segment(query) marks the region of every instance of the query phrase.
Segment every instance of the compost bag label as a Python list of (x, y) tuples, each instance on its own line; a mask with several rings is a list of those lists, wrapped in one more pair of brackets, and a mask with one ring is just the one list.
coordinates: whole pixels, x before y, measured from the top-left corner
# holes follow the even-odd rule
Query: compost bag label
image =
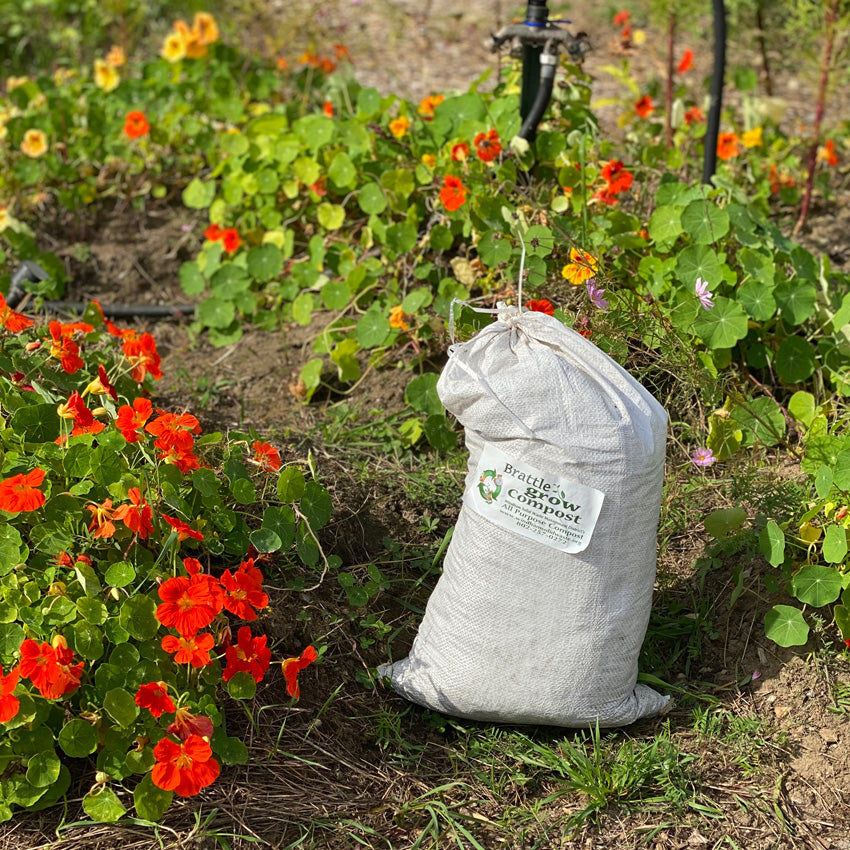
[(476, 512), (503, 528), (561, 551), (574, 554), (583, 551), (589, 543), (600, 513), (604, 498), (604, 493), (566, 478), (557, 477), (515, 460), (491, 444), (485, 444), (478, 463), (476, 478), (464, 496), (464, 503)]

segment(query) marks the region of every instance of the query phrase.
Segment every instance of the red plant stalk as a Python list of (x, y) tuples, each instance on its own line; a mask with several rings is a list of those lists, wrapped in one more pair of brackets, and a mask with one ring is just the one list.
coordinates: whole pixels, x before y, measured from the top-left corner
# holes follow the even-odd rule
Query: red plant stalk
[(667, 46), (667, 62), (665, 92), (665, 142), (668, 149), (672, 147), (673, 143), (672, 113), (673, 101), (674, 59), (674, 48), (676, 21), (675, 14), (671, 12), (669, 16)]
[(838, 15), (840, 0), (829, 0), (824, 14), (825, 32), (825, 38), (824, 47), (813, 128), (813, 136), (808, 158), (806, 183), (799, 218), (794, 228), (793, 235), (797, 235), (805, 225), (811, 201), (815, 173), (817, 165), (817, 157), (829, 75), (834, 38), (835, 24)]

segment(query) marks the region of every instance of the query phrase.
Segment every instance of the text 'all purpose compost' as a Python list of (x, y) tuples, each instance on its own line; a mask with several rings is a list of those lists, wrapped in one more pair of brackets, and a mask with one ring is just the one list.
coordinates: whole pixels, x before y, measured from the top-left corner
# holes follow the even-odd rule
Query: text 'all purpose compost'
[(664, 464), (667, 416), (660, 404), (635, 379), (587, 339), (548, 315), (504, 307), (495, 322), (468, 342), (454, 346), (438, 384), (440, 399), (463, 425), (470, 455), (463, 503), (441, 577), (431, 597), (409, 657), (380, 669), (400, 694), (421, 705), (453, 715), (479, 720), (571, 726), (619, 726), (661, 711), (668, 699), (636, 681), (638, 656), (649, 619), (656, 564), (656, 539)]

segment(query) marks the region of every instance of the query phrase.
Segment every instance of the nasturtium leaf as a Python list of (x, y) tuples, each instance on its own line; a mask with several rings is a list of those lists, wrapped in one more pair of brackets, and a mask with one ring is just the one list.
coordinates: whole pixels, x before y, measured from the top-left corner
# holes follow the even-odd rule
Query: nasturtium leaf
[(294, 162), (292, 166), (293, 172), (298, 179), (302, 183), (308, 186), (315, 184), (318, 180), (321, 172), (318, 164), (315, 159), (307, 156), (300, 156)]
[(183, 291), (187, 296), (194, 296), (199, 295), (204, 292), (206, 285), (206, 281), (198, 266), (197, 261), (189, 261), (182, 264), (179, 270), (178, 275), (180, 284)]
[(405, 201), (415, 188), (415, 182), (412, 174), (406, 169), (392, 169), (381, 173), (380, 182), (384, 189), (396, 197), (397, 204), (400, 209), (400, 203)]
[(381, 187), (375, 183), (367, 183), (358, 191), (358, 203), (362, 211), (368, 215), (377, 215), (383, 212), (386, 208), (387, 202)]
[(30, 405), (21, 407), (14, 411), (9, 421), (9, 425), (14, 433), (20, 436), (27, 442), (40, 443), (54, 441), (60, 432), (59, 419), (55, 403)]
[(215, 196), (216, 189), (216, 185), (215, 181), (203, 181), (198, 178), (193, 178), (183, 191), (182, 195), (182, 199), (185, 206), (191, 209), (204, 209), (210, 206)]
[(788, 404), (788, 411), (795, 420), (808, 429), (815, 417), (816, 406), (814, 397), (811, 393), (804, 391), (797, 391), (790, 398)]
[(0, 657), (8, 659), (15, 653), (17, 653), (21, 644), (25, 638), (25, 634), (23, 629), (18, 623), (0, 624)]
[(796, 384), (804, 381), (812, 375), (816, 366), (814, 349), (810, 343), (802, 337), (792, 336), (782, 340), (776, 353), (775, 366), (778, 377), (785, 382), (791, 384)]
[(448, 227), (441, 225), (435, 225), (431, 231), (429, 240), (431, 248), (437, 251), (444, 251), (450, 249), (453, 243), (453, 236), (451, 231)]
[(760, 534), (759, 539), (759, 547), (761, 552), (771, 566), (778, 567), (784, 563), (785, 557), (785, 539), (784, 532), (775, 521), (770, 520)]
[(428, 415), (423, 427), (426, 438), (431, 446), (440, 451), (448, 452), (457, 446), (457, 434), (452, 430), (444, 413)]
[(203, 301), (196, 307), (196, 317), (203, 325), (213, 328), (225, 328), (235, 319), (235, 308), (232, 301), (228, 301), (216, 296), (210, 296)]
[(132, 773), (141, 774), (145, 774), (152, 768), (156, 761), (151, 747), (145, 747), (140, 750), (133, 749), (127, 752), (124, 761), (126, 769)]
[(19, 531), (12, 525), (8, 523), (0, 523), (0, 575), (5, 575), (11, 571), (21, 560), (22, 555), (21, 550), (23, 542)]
[(394, 224), (387, 228), (386, 237), (386, 241), (387, 247), (399, 254), (402, 254), (410, 251), (415, 247), (418, 237), (416, 226), (412, 222), (407, 221)]
[[(679, 281), (693, 293), (697, 278), (701, 278), (712, 290), (724, 280), (723, 267), (720, 263), (714, 250), (707, 245), (690, 245), (678, 253), (676, 264), (676, 275)], [(712, 313), (716, 311), (716, 306), (705, 313)]]
[(358, 380), (361, 374), (360, 366), (356, 356), (357, 352), (360, 350), (360, 346), (356, 340), (349, 337), (336, 344), (330, 355), (331, 360), (337, 365), (340, 381), (347, 382), (352, 382)]
[(702, 198), (702, 192), (699, 186), (691, 186), (675, 179), (669, 180), (663, 179), (655, 192), (655, 202), (658, 207), (669, 205), (674, 206), (684, 207), (695, 200)]
[(228, 735), (219, 727), (214, 732), (210, 742), (213, 750), (216, 755), (220, 757), (223, 763), (229, 765), (239, 765), (247, 763), (249, 756), (248, 750), (246, 746), (239, 738), (226, 736)]
[(136, 578), (136, 572), (134, 567), (130, 562), (124, 561), (120, 561), (112, 564), (107, 568), (105, 575), (105, 580), (110, 586), (119, 587), (124, 587), (130, 584)]
[(291, 466), (283, 469), (280, 473), (277, 484), (277, 494), (281, 502), (288, 503), (294, 502), (300, 500), (305, 490), (306, 483), (305, 478), (300, 469)]
[(349, 155), (344, 151), (340, 151), (334, 157), (328, 169), (328, 177), (338, 189), (347, 189), (351, 188), (355, 185), (357, 174), (355, 167)]
[(496, 266), (500, 263), (509, 261), (512, 251), (512, 246), (510, 240), (501, 233), (494, 231), (489, 231), (481, 237), (476, 247), (481, 261), (491, 268)]
[(847, 533), (843, 526), (837, 525), (831, 525), (826, 528), (823, 543), (823, 557), (826, 562), (832, 564), (837, 564), (842, 563), (848, 552)]
[(26, 778), (31, 785), (41, 788), (51, 785), (58, 779), (61, 767), (61, 763), (53, 748), (32, 756), (27, 765)]
[(139, 713), (139, 708), (136, 704), (133, 695), (128, 691), (121, 688), (115, 688), (108, 691), (105, 695), (103, 701), (104, 708), (111, 718), (122, 727), (127, 727), (134, 722)]
[[(288, 123), (287, 117), (283, 114), (270, 112), (254, 118), (245, 126), (244, 131), (244, 136), (251, 138), (264, 135), (269, 136), (277, 136), (287, 129)], [(219, 138), (223, 139), (239, 139), (243, 134), (224, 134)], [(246, 152), (248, 148), (244, 148), (241, 152)]]
[(706, 344), (709, 349), (730, 348), (738, 341), (746, 337), (748, 330), (748, 318), (741, 306), (736, 302), (722, 296), (717, 296), (713, 307), (708, 311), (700, 310), (693, 325), (693, 330)]
[(684, 229), (681, 220), (682, 211), (680, 207), (666, 206), (658, 206), (649, 219), (648, 232), (650, 237), (660, 251), (666, 251), (670, 249)]
[(332, 140), (335, 130), (334, 121), (325, 115), (317, 114), (311, 114), (300, 118), (292, 124), (292, 128), (305, 146), (317, 150)]
[(274, 279), (281, 273), (283, 265), (283, 256), (279, 247), (272, 243), (266, 242), (250, 248), (246, 260), (246, 267), (249, 275), (255, 280), (261, 282), (266, 282)]
[(430, 304), (433, 300), (433, 296), (431, 290), (424, 288), (411, 289), (405, 297), (401, 305), (404, 312), (410, 314), (414, 314)]
[(324, 202), (319, 205), (317, 212), (317, 217), (320, 225), (330, 231), (338, 230), (345, 223), (345, 210), (343, 206), (326, 202)]
[[(295, 513), (289, 505), (278, 506), (270, 505), (264, 510), (262, 528), (274, 533), (281, 542), (281, 548), (285, 550), (289, 549), (295, 539), (296, 521)], [(299, 500), (303, 490), (303, 485), (298, 496)], [(289, 500), (296, 501), (296, 499)]]
[(292, 314), (293, 318), (300, 326), (308, 326), (312, 320), (312, 313), (314, 306), (314, 299), (312, 293), (308, 292), (301, 292), (292, 303)]
[(749, 248), (744, 248), (738, 252), (737, 258), (743, 269), (753, 278), (753, 282), (760, 282), (771, 288), (775, 281), (775, 264), (767, 255)]
[(358, 320), (355, 330), (356, 339), (364, 349), (377, 347), (385, 343), (392, 330), (387, 317), (379, 305), (373, 304)]
[(256, 493), (254, 485), (251, 480), (243, 478), (238, 478), (231, 483), (231, 491), (236, 502), (242, 505), (250, 505), (254, 503), (256, 499)]
[(82, 803), (83, 809), (94, 821), (108, 823), (116, 823), (127, 811), (113, 790), (104, 785), (98, 785), (84, 797)]
[(96, 626), (84, 621), (73, 624), (73, 639), (75, 652), (83, 658), (89, 661), (97, 661), (104, 653), (103, 641), (103, 634)]
[(791, 581), (791, 590), (794, 596), (803, 603), (817, 607), (821, 607), (837, 600), (842, 590), (842, 584), (841, 575), (835, 568), (810, 564), (802, 567), (793, 577)]
[(305, 489), (300, 501), (300, 508), (312, 528), (314, 533), (326, 525), (332, 514), (333, 507), (331, 499), (326, 489), (312, 479), (306, 482)]
[(747, 513), (742, 508), (736, 507), (715, 510), (705, 517), (704, 522), (705, 529), (710, 535), (716, 539), (726, 536), (732, 532), (738, 530), (747, 519)]
[(839, 452), (835, 458), (832, 470), (833, 475), (832, 482), (840, 489), (846, 492), (850, 491), (850, 448), (845, 448)]
[(783, 318), (793, 325), (799, 325), (814, 314), (816, 303), (816, 295), (815, 288), (810, 284), (794, 280), (789, 280), (778, 284), (773, 292)]
[(761, 397), (748, 401), (746, 405), (736, 406), (731, 413), (731, 418), (741, 426), (749, 430), (757, 441), (768, 447), (776, 445), (785, 435), (786, 425), (784, 414), (778, 404), (772, 399), (768, 397)]
[(792, 606), (784, 605), (776, 605), (766, 613), (764, 619), (766, 636), (782, 647), (798, 646), (805, 644), (808, 638), (810, 629), (800, 610)]
[(826, 466), (820, 466), (816, 472), (814, 484), (816, 493), (820, 499), (826, 499), (830, 492), (833, 484), (833, 474), (831, 469)]
[(33, 807), (36, 802), (48, 791), (47, 787), (37, 787), (28, 782), (24, 775), (13, 775), (4, 781), (3, 794), (7, 803), (12, 803), (28, 809)]
[(754, 280), (750, 280), (739, 288), (735, 297), (753, 320), (763, 322), (771, 318), (776, 310), (776, 303), (771, 288), (763, 283)]
[(405, 391), (405, 401), (414, 409), (420, 412), (430, 414), (444, 414), (444, 409), (437, 393), (436, 387), (438, 376), (434, 373), (428, 372), (414, 378), (409, 382)]
[(718, 241), (728, 233), (730, 223), (728, 213), (710, 200), (700, 198), (689, 203), (681, 213), (681, 226), (697, 244), (710, 244)]
[(155, 616), (156, 604), (153, 599), (145, 595), (129, 597), (123, 603), (119, 613), (119, 624), (135, 639), (144, 641), (152, 639), (155, 635), (159, 628), (159, 623)]
[(300, 560), (309, 568), (315, 567), (319, 560), (320, 554), (316, 541), (303, 521), (298, 526), (296, 536), (296, 552)]
[(805, 454), (801, 464), (803, 471), (810, 475), (814, 475), (820, 466), (824, 465), (831, 469), (835, 468), (839, 454), (846, 448), (850, 448), (850, 437), (843, 437), (819, 434), (807, 440), (805, 446)]
[(67, 722), (59, 732), (58, 741), (61, 748), (68, 756), (76, 758), (84, 757), (94, 752), (97, 747), (97, 733), (95, 729), (90, 723), (77, 718)]
[(850, 637), (850, 608), (843, 604), (841, 605), (836, 605), (833, 611), (835, 622), (841, 633), (842, 638), (846, 640)]
[(325, 283), (321, 290), (320, 295), (327, 308), (333, 310), (343, 310), (348, 304), (352, 294), (350, 286), (346, 280), (337, 279), (333, 279)]
[(242, 700), (249, 700), (253, 698), (256, 692), (256, 682), (252, 675), (245, 671), (237, 671), (226, 684), (227, 690), (232, 698)]
[(274, 532), (267, 528), (261, 528), (253, 531), (250, 535), (251, 544), (255, 547), (258, 552), (265, 553), (276, 552), (281, 548), (282, 542), (279, 536)]

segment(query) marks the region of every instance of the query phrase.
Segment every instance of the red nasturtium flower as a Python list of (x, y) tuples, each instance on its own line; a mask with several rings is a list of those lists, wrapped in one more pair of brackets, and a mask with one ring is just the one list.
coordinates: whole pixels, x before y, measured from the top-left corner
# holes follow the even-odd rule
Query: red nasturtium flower
[(300, 687), (297, 678), (298, 674), (317, 659), (317, 652), (312, 645), (306, 648), (300, 657), (296, 658), (288, 658), (282, 662), (282, 671), (286, 682), (287, 692), (290, 696), (296, 699), (300, 699)]
[(124, 504), (117, 507), (113, 512), (113, 520), (122, 521), (127, 527), (144, 540), (153, 529), (152, 522), (152, 510), (150, 506), (141, 495), (139, 488), (129, 488), (128, 494), (131, 504)]
[(633, 176), (625, 167), (622, 161), (612, 159), (601, 169), (601, 176), (609, 185), (609, 190), (615, 194), (629, 189), (633, 181)]
[(209, 740), (214, 732), (212, 721), (204, 715), (195, 715), (186, 707), (180, 707), (176, 709), (174, 721), (166, 728), (166, 733), (178, 736), (184, 742), (193, 734)]
[(151, 778), (154, 784), (163, 790), (174, 791), (177, 795), (187, 797), (197, 795), (203, 788), (212, 784), (219, 775), (220, 769), (218, 762), (212, 758), (212, 750), (210, 744), (198, 735), (190, 735), (184, 743), (179, 744), (166, 737), (161, 739), (154, 748), (153, 753), (157, 762), (152, 769)]
[(418, 113), (422, 116), (424, 120), (428, 121), (432, 120), (436, 107), (444, 101), (444, 96), (440, 94), (433, 94), (425, 97), (420, 103), (418, 107)]
[(719, 133), (717, 144), (717, 156), (722, 160), (726, 161), (738, 155), (740, 152), (738, 145), (738, 136), (733, 132)]
[(217, 607), (206, 581), (197, 581), (190, 577), (177, 576), (166, 580), (157, 590), (162, 603), (156, 608), (156, 617), (163, 626), (174, 629), (183, 636), (195, 635), (213, 621), (221, 609)]
[(465, 161), (470, 152), (469, 146), (465, 142), (461, 142), (452, 146), (451, 151), (451, 159), (457, 161)]
[(34, 324), (33, 320), (11, 309), (8, 305), (4, 297), (0, 294), (0, 323), (7, 330), (13, 333), (18, 333)]
[(176, 706), (168, 694), (167, 685), (164, 681), (145, 683), (138, 690), (135, 696), (135, 702), (139, 707), (148, 709), (154, 718), (158, 718), (164, 713), (171, 713), (176, 711)]
[(226, 592), (224, 599), (224, 608), (243, 620), (252, 621), (256, 619), (257, 615), (254, 609), (262, 609), (268, 606), (268, 596), (262, 589), (263, 576), (261, 571), (254, 566), (253, 557), (242, 563), (233, 575), (228, 568), (222, 575), (219, 582)]
[(223, 230), (215, 223), (211, 223), (204, 232), (205, 239), (212, 241), (218, 241), (221, 237)]
[(827, 139), (822, 147), (818, 150), (817, 157), (818, 160), (826, 162), (827, 165), (834, 166), (838, 164), (840, 160), (835, 150), (835, 142), (831, 139)]
[(163, 650), (174, 655), (174, 662), (180, 664), (189, 664), (194, 667), (199, 668), (211, 664), (210, 652), (215, 642), (213, 635), (206, 632), (192, 636), (179, 636), (167, 635), (162, 638), (161, 645)]
[(238, 233), (234, 228), (229, 228), (222, 231), (221, 239), (224, 249), (227, 253), (233, 253), (241, 246), (242, 242)]
[(525, 303), (525, 307), (532, 311), (541, 312), (550, 316), (554, 315), (554, 307), (551, 302), (546, 299), (540, 299), (538, 300), (531, 300)]
[(112, 499), (106, 499), (102, 504), (98, 505), (90, 504), (85, 507), (92, 513), (92, 521), (88, 529), (94, 538), (108, 539), (114, 535), (115, 531), (115, 524), (111, 521), (113, 516), (112, 503)]
[(0, 667), (0, 722), (7, 722), (17, 715), (20, 705), (18, 698), (13, 695), (15, 689), (19, 680), (20, 673), (18, 668), (13, 668), (9, 673), (4, 675)]
[(134, 443), (141, 441), (142, 437), (141, 430), (152, 414), (153, 408), (150, 400), (143, 398), (136, 398), (133, 402), (133, 406), (123, 405), (119, 408), (115, 425), (127, 442)]
[(478, 157), (485, 162), (492, 162), (502, 151), (502, 146), (497, 131), (493, 129), (488, 130), (490, 131), (477, 133), (473, 140)]
[(62, 324), (52, 320), (48, 325), (51, 336), (50, 345), (50, 355), (58, 359), (67, 374), (74, 374), (85, 365), (83, 360), (79, 356), (79, 345), (70, 337), (70, 333), (66, 333)]
[(325, 115), (329, 117), (334, 117), (334, 107), (332, 102), (324, 100), (322, 110)]
[(448, 211), (455, 211), (465, 203), (467, 190), (460, 178), (450, 175), (446, 175), (444, 179), (444, 185), (440, 192), (440, 200)]
[(678, 74), (683, 74), (693, 67), (693, 63), (694, 55), (692, 50), (689, 49), (685, 50), (676, 70)]
[(154, 338), (148, 333), (144, 333), (137, 337), (126, 338), (122, 348), (124, 354), (131, 366), (131, 378), (140, 383), (144, 380), (146, 374), (150, 374), (154, 379), (159, 379), (163, 376), (160, 368), (161, 358), (157, 351)]
[(242, 671), (250, 673), (258, 684), (262, 680), (269, 666), (271, 658), (271, 651), (266, 645), (267, 635), (252, 637), (251, 631), (248, 626), (241, 626), (238, 632), (237, 644), (226, 647), (225, 651), (227, 664), (222, 676), (223, 680), (227, 682), (238, 672)]
[(45, 471), (37, 467), (30, 472), (16, 475), (0, 481), (0, 509), (11, 513), (28, 512), (36, 510), (45, 503), (45, 495), (39, 488), (45, 477)]
[(278, 451), (267, 442), (255, 441), (252, 445), (255, 453), (253, 460), (262, 468), (268, 470), (279, 470), (282, 462)]
[(685, 111), (684, 117), (685, 123), (689, 126), (694, 123), (701, 123), (705, 121), (705, 117), (701, 109), (697, 106), (693, 106)]
[(44, 697), (48, 699), (58, 699), (79, 687), (84, 662), (73, 663), (73, 654), (63, 636), (59, 635), (53, 639), (53, 645), (46, 642), (39, 643), (31, 639), (24, 640), (20, 647), (21, 659), (18, 668), (22, 677), (29, 678)]
[(650, 96), (649, 95), (643, 95), (634, 105), (635, 110), (639, 117), (645, 118), (652, 114), (654, 110), (654, 105)]
[(123, 131), (126, 136), (131, 139), (135, 139), (145, 135), (150, 131), (150, 126), (144, 112), (138, 111), (130, 111), (126, 116)]
[(620, 10), (615, 14), (613, 18), (613, 22), (615, 26), (621, 26), (629, 23), (630, 19), (630, 13), (626, 10)]
[(204, 535), (179, 519), (162, 514), (162, 518), (172, 527), (177, 534), (179, 543), (188, 538), (198, 540), (204, 540)]

